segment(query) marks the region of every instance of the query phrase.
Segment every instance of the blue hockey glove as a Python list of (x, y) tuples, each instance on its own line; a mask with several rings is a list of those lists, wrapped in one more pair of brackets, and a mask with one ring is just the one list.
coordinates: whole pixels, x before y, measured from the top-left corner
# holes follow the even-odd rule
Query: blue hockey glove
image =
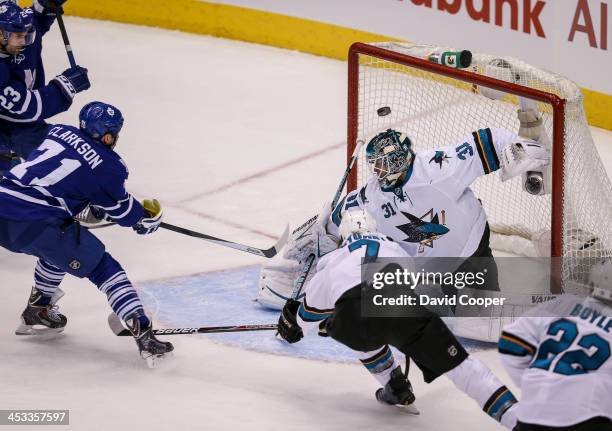
[(91, 85), (88, 76), (88, 70), (80, 66), (75, 66), (75, 67), (68, 69), (61, 74), (55, 77), (51, 82), (58, 86), (66, 97), (70, 100), (79, 92), (89, 89)]
[(155, 199), (151, 200), (144, 200), (143, 205), (145, 212), (145, 216), (136, 224), (132, 227), (134, 231), (141, 235), (146, 235), (155, 232), (160, 226), (163, 216), (163, 211), (160, 203)]
[(59, 13), (63, 15), (62, 5), (68, 0), (34, 0), (32, 7), (36, 12), (51, 16), (57, 14), (59, 8)]
[(303, 337), (303, 331), (297, 323), (296, 317), (300, 304), (300, 302), (294, 299), (289, 299), (283, 308), (278, 324), (278, 334), (289, 343), (294, 343), (300, 341)]

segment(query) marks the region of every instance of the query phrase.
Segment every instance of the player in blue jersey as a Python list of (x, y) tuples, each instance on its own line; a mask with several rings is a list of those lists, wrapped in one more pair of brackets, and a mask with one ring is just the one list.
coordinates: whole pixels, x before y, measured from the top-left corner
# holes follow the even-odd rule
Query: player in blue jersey
[[(41, 56), (43, 35), (48, 32), (56, 17), (56, 10), (49, 0), (34, 0), (32, 8), (22, 8), (10, 1), (0, 2), (0, 174), (26, 157), (42, 141), (49, 127), (44, 120), (69, 109), (76, 93), (86, 90), (90, 85), (86, 69), (78, 66), (69, 69), (54, 78), (45, 86), (45, 76)], [(55, 0), (60, 6), (67, 0)]]
[(125, 190), (125, 182), (128, 176), (127, 166), (114, 150), (124, 121), (122, 114), (116, 107), (100, 102), (93, 102), (84, 106), (79, 115), (80, 128), (62, 124), (51, 126), (42, 144), (32, 152), (26, 161), (12, 168), (0, 181), (0, 246), (17, 253), (25, 253), (39, 258), (34, 273), (35, 284), (26, 308), (21, 317), (22, 322), (16, 332), (20, 335), (61, 332), (67, 323), (66, 317), (59, 313), (56, 302), (62, 294), (59, 285), (66, 273), (82, 278), (87, 278), (106, 294), (111, 308), (126, 324), (134, 336), (142, 357), (151, 365), (158, 359), (174, 349), (171, 343), (158, 341), (154, 336), (150, 319), (146, 316), (140, 299), (120, 264), (105, 249), (105, 245), (86, 228), (72, 218), (90, 205), (99, 214), (122, 226), (131, 227), (140, 235), (152, 234), (159, 227), (162, 217), (161, 205), (155, 200), (139, 203)]

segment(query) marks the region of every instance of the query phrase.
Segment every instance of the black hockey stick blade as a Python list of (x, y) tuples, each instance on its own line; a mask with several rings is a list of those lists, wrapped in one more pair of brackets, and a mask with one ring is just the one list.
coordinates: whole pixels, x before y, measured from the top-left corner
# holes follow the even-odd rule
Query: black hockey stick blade
[(159, 227), (189, 236), (198, 238), (223, 246), (258, 255), (263, 257), (270, 258), (274, 257), (284, 246), (287, 243), (289, 235), (289, 227), (288, 225), (279, 240), (271, 247), (267, 249), (261, 249), (254, 247), (225, 240), (177, 226), (163, 222), (162, 222)]
[[(277, 324), (258, 324), (242, 325), (220, 326), (215, 326), (195, 328), (180, 328), (154, 329), (153, 332), (156, 335), (180, 335), (200, 333), (216, 333), (239, 332), (273, 330), (277, 330)], [(120, 319), (114, 312), (108, 315), (108, 324), (114, 334), (118, 336), (130, 336), (131, 334), (129, 330), (124, 327)]]

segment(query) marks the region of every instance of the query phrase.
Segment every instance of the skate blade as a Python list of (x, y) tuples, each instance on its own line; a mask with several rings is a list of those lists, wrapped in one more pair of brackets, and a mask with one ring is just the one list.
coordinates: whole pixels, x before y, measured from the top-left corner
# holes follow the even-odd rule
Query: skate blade
[(26, 325), (22, 323), (15, 331), (15, 334), (20, 336), (25, 335), (32, 335), (41, 336), (54, 335), (63, 332), (64, 328), (48, 328), (41, 325)]
[(409, 414), (416, 415), (420, 415), (420, 412), (413, 403), (408, 405), (398, 405), (394, 406), (397, 407)]
[(153, 369), (157, 368), (164, 362), (174, 357), (173, 352), (168, 352), (168, 353), (157, 355), (142, 356), (146, 363), (148, 367), (148, 368)]

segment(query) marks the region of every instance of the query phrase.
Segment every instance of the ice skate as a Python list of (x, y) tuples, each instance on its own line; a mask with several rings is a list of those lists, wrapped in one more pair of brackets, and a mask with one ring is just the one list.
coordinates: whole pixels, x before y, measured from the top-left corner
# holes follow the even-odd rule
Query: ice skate
[(163, 342), (157, 339), (153, 333), (150, 320), (144, 316), (136, 316), (126, 320), (126, 325), (134, 337), (138, 347), (141, 357), (146, 361), (148, 368), (156, 368), (161, 360), (168, 357), (174, 349), (173, 345), (169, 342)]
[(403, 409), (408, 413), (417, 415), (420, 414), (419, 410), (414, 406), (415, 396), (412, 390), (411, 384), (401, 370), (399, 366), (392, 371), (390, 381), (386, 384), (384, 388), (379, 388), (375, 394), (377, 401), (383, 404), (397, 406)]
[(56, 334), (62, 332), (67, 323), (67, 317), (58, 312), (57, 300), (63, 296), (63, 292), (59, 289), (53, 297), (44, 296), (36, 287), (33, 287), (27, 306), (21, 316), (21, 323), (14, 333), (17, 335), (43, 335)]

